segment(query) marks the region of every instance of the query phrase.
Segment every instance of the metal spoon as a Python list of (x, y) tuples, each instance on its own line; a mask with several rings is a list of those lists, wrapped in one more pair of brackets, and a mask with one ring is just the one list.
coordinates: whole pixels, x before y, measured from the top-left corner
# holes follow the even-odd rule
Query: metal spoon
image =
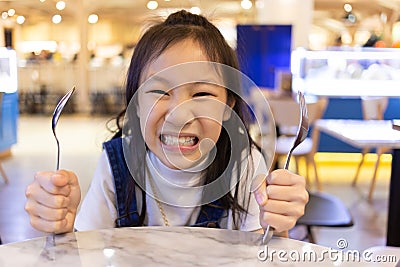
[[(51, 127), (53, 131), (54, 138), (56, 139), (57, 145), (57, 160), (56, 169), (59, 170), (60, 168), (60, 143), (58, 140), (56, 132), (56, 127), (58, 123), (58, 119), (60, 118), (61, 113), (71, 96), (75, 91), (75, 85), (71, 90), (58, 101), (56, 108), (55, 108), (53, 113), (53, 117), (51, 120)], [(55, 246), (56, 245), (55, 238), (55, 234), (52, 234), (50, 238), (52, 239), (46, 241), (50, 241), (51, 246)]]
[[(56, 127), (62, 111), (73, 93), (74, 93), (75, 89), (75, 85), (71, 90), (67, 91), (69, 92), (63, 96), (57, 104), (54, 110), (52, 119), (51, 120), (51, 127), (53, 131), (54, 138), (56, 139), (57, 145), (57, 165), (56, 169), (59, 170), (60, 168), (60, 143), (58, 140), (56, 132)], [(51, 261), (55, 261), (55, 252), (53, 248), (56, 246), (56, 236), (53, 232), (53, 234), (47, 236), (46, 239), (46, 243), (44, 248), (41, 254), (41, 256), (46, 257)]]
[(75, 90), (75, 87), (73, 87), (67, 94), (63, 96), (61, 100), (57, 104), (53, 113), (52, 122), (52, 128), (53, 134), (55, 138), (57, 145), (57, 159), (56, 170), (59, 170), (60, 152), (60, 148), (59, 141), (56, 134), (56, 127), (58, 123), (59, 118), (63, 109), (68, 101)]

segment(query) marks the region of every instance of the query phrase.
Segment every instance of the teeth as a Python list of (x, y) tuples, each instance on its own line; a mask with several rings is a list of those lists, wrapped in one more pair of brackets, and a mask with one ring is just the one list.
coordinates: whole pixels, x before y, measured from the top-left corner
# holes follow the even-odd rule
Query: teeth
[(168, 135), (161, 135), (161, 140), (164, 144), (168, 145), (172, 145), (177, 146), (177, 145), (186, 146), (191, 146), (195, 145), (196, 141), (196, 137), (180, 137)]

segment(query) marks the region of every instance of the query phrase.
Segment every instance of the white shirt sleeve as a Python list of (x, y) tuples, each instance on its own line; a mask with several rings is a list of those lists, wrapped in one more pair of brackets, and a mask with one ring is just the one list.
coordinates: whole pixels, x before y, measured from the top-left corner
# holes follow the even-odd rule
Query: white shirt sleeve
[(107, 153), (103, 150), (98, 162), (91, 184), (78, 212), (75, 222), (75, 228), (79, 231), (83, 231), (115, 227), (115, 221), (118, 215), (117, 214), (115, 194), (115, 189), (111, 170), (108, 159)]
[[(254, 195), (250, 191), (250, 182), (259, 174), (263, 174), (268, 175), (268, 170), (263, 155), (255, 148), (252, 149), (253, 165), (253, 171), (254, 169), (253, 177), (246, 182), (248, 182), (245, 186), (245, 191), (250, 193), (249, 204), (248, 209), (248, 213), (246, 218), (241, 224), (239, 230), (244, 231), (255, 231), (261, 229), (260, 221), (259, 216), (260, 212), (258, 204), (255, 199)], [(248, 197), (247, 193), (243, 197)], [(242, 199), (239, 199), (240, 203), (242, 203)], [(241, 195), (243, 194), (239, 194), (239, 196)]]

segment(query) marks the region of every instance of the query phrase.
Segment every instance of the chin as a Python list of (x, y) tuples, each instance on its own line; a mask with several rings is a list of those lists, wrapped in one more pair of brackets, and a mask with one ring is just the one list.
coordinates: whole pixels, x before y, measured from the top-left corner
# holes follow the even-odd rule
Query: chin
[(199, 156), (194, 159), (188, 158), (187, 158), (181, 155), (178, 158), (175, 154), (174, 156), (166, 156), (163, 161), (164, 165), (165, 165), (170, 168), (173, 169), (183, 170), (191, 168), (197, 165), (200, 158)]

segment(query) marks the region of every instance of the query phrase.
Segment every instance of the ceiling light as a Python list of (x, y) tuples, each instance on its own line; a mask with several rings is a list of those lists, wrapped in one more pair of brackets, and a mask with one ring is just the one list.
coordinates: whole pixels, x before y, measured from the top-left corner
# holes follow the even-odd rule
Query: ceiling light
[(242, 0), (241, 2), (241, 6), (242, 8), (247, 10), (251, 8), (252, 6), (252, 2), (249, 0)]
[(264, 1), (260, 0), (256, 0), (255, 4), (256, 8), (261, 9), (262, 9), (266, 6), (265, 5)]
[(66, 5), (67, 4), (63, 1), (59, 1), (56, 3), (56, 7), (58, 10), (62, 10), (65, 9)]
[(18, 16), (16, 20), (19, 25), (20, 23), (20, 25), (24, 23), (25, 21), (25, 17), (23, 16)]
[(98, 22), (98, 15), (96, 14), (91, 14), (90, 16), (89, 14), (88, 21), (90, 24), (94, 24)]
[(1, 14), (2, 19), (7, 19), (8, 17), (8, 13), (6, 12), (2, 12), (2, 16)]
[(55, 24), (59, 24), (62, 20), (62, 19), (61, 15), (57, 14), (52, 17), (52, 22)]
[(350, 4), (344, 4), (344, 10), (347, 12), (351, 12), (352, 10), (352, 5)]
[(199, 7), (195, 6), (195, 7), (190, 8), (190, 13), (198, 15), (201, 13), (201, 9)]
[(150, 1), (147, 3), (147, 8), (151, 10), (153, 10), (157, 9), (158, 6), (158, 2), (156, 1), (152, 1), (154, 0)]
[(47, 0), (40, 0), (41, 3), (42, 1), (42, 3), (46, 1)]
[(7, 13), (9, 14), (7, 15), (11, 17), (15, 15), (15, 9), (11, 9), (13, 8), (9, 9)]

